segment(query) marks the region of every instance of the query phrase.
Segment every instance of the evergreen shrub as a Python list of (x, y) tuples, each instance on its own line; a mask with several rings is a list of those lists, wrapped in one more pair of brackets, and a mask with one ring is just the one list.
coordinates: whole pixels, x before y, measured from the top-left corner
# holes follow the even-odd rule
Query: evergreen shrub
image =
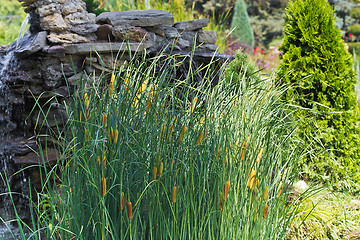
[(248, 61), (248, 55), (239, 51), (237, 51), (234, 56), (235, 58), (234, 60), (230, 62), (225, 74), (226, 79), (227, 79), (233, 83), (237, 83), (244, 80), (244, 79), (249, 80), (250, 78), (255, 79), (259, 79), (259, 74), (257, 73), (257, 69), (256, 65)]
[(254, 34), (250, 24), (246, 5), (244, 1), (245, 0), (238, 0), (235, 5), (234, 7), (234, 11), (232, 20), (231, 24), (231, 28), (233, 28), (233, 35), (236, 37), (243, 43), (253, 47), (254, 45)]
[(303, 169), (307, 177), (327, 183), (342, 183), (359, 189), (360, 177), (359, 165), (360, 161), (359, 129), (358, 125), (359, 115), (355, 110), (357, 105), (354, 87), (356, 82), (355, 73), (352, 69), (352, 58), (345, 48), (345, 44), (341, 38), (340, 30), (335, 27), (334, 12), (326, 0), (295, 0), (288, 3), (285, 15), (285, 35), (280, 49), (283, 53), (278, 76), (280, 80), (287, 83), (290, 87), (287, 93), (287, 98), (290, 102), (308, 110), (300, 110), (298, 114), (299, 124), (299, 134), (305, 145), (309, 147), (309, 155), (303, 162)]

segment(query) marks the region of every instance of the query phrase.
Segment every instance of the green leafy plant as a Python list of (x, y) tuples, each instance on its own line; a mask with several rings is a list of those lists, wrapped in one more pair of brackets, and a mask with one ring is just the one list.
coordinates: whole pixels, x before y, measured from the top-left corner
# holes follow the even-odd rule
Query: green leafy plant
[(356, 110), (356, 100), (354, 86), (356, 80), (352, 65), (351, 55), (347, 52), (339, 30), (334, 27), (334, 12), (326, 0), (296, 0), (290, 2), (286, 9), (285, 20), (285, 36), (283, 40), (283, 44), (280, 49), (283, 53), (278, 75), (281, 81), (289, 84), (290, 88), (287, 92), (287, 100), (309, 111), (299, 111), (298, 117), (300, 121), (300, 130), (299, 134), (305, 143), (305, 147), (309, 145), (310, 156), (304, 160), (303, 168), (307, 177), (327, 183), (340, 183), (344, 181), (355, 189), (359, 189), (360, 177), (359, 168), (360, 158), (359, 143), (360, 138), (358, 124), (359, 116)]
[(349, 33), (350, 33), (356, 36), (360, 36), (360, 24), (357, 24), (349, 26), (349, 30), (348, 28)]
[(350, 12), (350, 16), (355, 19), (358, 20), (360, 19), (360, 9), (359, 7), (355, 7), (353, 8), (352, 8)]
[(258, 71), (256, 68), (256, 65), (248, 61), (248, 55), (239, 51), (237, 51), (234, 56), (236, 58), (231, 62), (230, 62), (225, 74), (226, 78), (232, 82), (234, 82), (238, 83), (243, 80), (252, 78), (258, 80), (259, 80), (259, 76)]
[(95, 0), (84, 0), (84, 1), (86, 4), (86, 8), (89, 13), (96, 13), (94, 14), (98, 15), (106, 10), (100, 6), (100, 2)]
[(231, 24), (231, 28), (235, 28), (234, 29), (232, 34), (237, 38), (243, 43), (253, 47), (254, 45), (254, 34), (250, 24), (249, 21), (246, 5), (244, 1), (245, 0), (238, 0), (235, 5), (234, 7), (234, 11), (232, 20)]

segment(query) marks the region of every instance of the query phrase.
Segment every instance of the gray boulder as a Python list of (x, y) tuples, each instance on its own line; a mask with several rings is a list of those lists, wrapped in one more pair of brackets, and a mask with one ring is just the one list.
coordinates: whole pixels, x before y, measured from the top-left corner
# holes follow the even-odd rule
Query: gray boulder
[(120, 26), (126, 24), (139, 27), (146, 27), (164, 25), (174, 25), (174, 15), (169, 12), (163, 10), (149, 9), (147, 10), (138, 10), (126, 11), (108, 12), (102, 13), (96, 18), (96, 22), (102, 24), (106, 23), (115, 26)]
[(178, 22), (173, 25), (176, 29), (183, 31), (192, 31), (196, 30), (201, 29), (207, 26), (209, 22), (209, 20), (208, 18), (204, 18), (202, 19), (198, 19), (186, 21)]
[(30, 55), (43, 49), (46, 45), (46, 41), (47, 33), (45, 30), (34, 35), (30, 34), (26, 34), (23, 38), (17, 40), (16, 48), (14, 52), (19, 58), (24, 58)]

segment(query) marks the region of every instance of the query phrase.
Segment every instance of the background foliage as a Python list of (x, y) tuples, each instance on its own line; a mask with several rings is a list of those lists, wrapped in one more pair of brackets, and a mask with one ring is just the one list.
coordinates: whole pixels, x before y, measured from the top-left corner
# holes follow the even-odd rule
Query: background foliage
[(19, 2), (15, 0), (0, 0), (0, 44), (8, 44), (15, 40), (18, 36), (21, 24), (26, 15), (21, 7)]
[(254, 41), (254, 34), (250, 25), (247, 10), (246, 4), (245, 4), (244, 0), (237, 0), (237, 1), (234, 7), (234, 11), (231, 23), (231, 28), (234, 29), (232, 33), (232, 35), (236, 37), (240, 42), (250, 46), (254, 47), (255, 42)]

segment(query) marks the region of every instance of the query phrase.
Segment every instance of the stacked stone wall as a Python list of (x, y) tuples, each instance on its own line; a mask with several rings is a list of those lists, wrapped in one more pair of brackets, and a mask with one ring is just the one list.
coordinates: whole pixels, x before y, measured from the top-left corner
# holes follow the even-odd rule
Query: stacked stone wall
[[(80, 0), (19, 0), (29, 15), (30, 30), (22, 38), (7, 46), (0, 46), (0, 127), (5, 130), (0, 134), (0, 150), (5, 154), (12, 156), (12, 164), (21, 167), (38, 164), (41, 160), (34, 151), (38, 149), (39, 141), (37, 134), (52, 131), (42, 126), (44, 119), (39, 108), (33, 108), (35, 104), (42, 105), (48, 117), (46, 125), (52, 128), (63, 128), (67, 118), (63, 103), (69, 95), (69, 90), (73, 89), (82, 76), (89, 76), (110, 72), (135, 52), (142, 52), (150, 56), (156, 56), (160, 52), (187, 57), (191, 54), (194, 62), (199, 65), (215, 60), (222, 61), (230, 60), (229, 56), (217, 52), (215, 32), (202, 30), (209, 24), (209, 19), (199, 19), (174, 23), (174, 16), (169, 12), (155, 9), (114, 12), (106, 12), (96, 16), (86, 11), (86, 4)], [(45, 153), (46, 161), (50, 165), (55, 164), (59, 155), (51, 143), (47, 141), (47, 149)], [(29, 170), (27, 175), (39, 178), (39, 174), (31, 172), (39, 170)], [(116, 58), (121, 51), (122, 59)]]

